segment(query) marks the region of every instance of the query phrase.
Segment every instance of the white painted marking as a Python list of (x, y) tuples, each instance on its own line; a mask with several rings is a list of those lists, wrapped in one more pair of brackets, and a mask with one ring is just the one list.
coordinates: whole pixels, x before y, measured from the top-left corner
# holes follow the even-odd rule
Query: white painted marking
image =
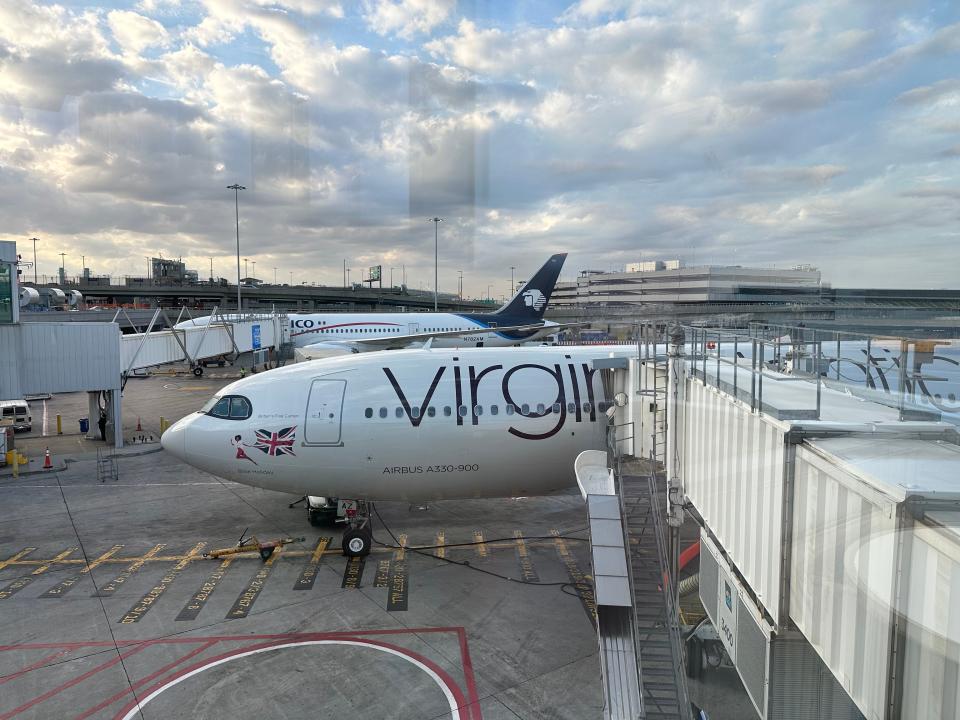
[(382, 651), (404, 659), (413, 664), (430, 676), (443, 692), (449, 704), (452, 720), (462, 720), (460, 710), (450, 689), (444, 681), (431, 669), (416, 659), (397, 650), (370, 643), (364, 643), (346, 640), (314, 640), (286, 643), (253, 650), (217, 660), (174, 679), (148, 695), (124, 715), (123, 720), (129, 720), (139, 715), (143, 707), (166, 690), (193, 676), (212, 668), (237, 659), (261, 653), (286, 648), (311, 645), (350, 645)]

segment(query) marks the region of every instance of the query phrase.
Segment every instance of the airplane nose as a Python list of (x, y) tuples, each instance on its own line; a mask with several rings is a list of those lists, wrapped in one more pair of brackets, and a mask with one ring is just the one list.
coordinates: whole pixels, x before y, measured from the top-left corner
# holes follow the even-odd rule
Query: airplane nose
[(161, 437), (161, 444), (164, 450), (165, 450), (181, 460), (186, 460), (186, 427), (188, 423), (186, 419), (181, 419), (168, 428), (166, 430)]

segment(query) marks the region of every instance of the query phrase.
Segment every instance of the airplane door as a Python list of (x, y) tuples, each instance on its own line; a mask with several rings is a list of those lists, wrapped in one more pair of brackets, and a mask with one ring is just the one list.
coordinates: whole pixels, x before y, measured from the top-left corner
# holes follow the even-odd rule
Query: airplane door
[(312, 382), (308, 402), (304, 434), (304, 443), (310, 445), (336, 445), (341, 444), (341, 426), (342, 410), (346, 380), (327, 380), (319, 379)]
[(419, 323), (408, 323), (408, 334), (416, 334), (420, 332), (420, 327)]

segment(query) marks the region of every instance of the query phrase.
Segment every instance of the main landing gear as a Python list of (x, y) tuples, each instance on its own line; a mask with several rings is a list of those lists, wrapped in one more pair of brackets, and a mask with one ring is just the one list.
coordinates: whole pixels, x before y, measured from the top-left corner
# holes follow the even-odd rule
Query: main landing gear
[(344, 555), (348, 557), (364, 557), (370, 553), (372, 545), (372, 530), (369, 503), (363, 500), (351, 501), (340, 501), (347, 503), (344, 521), (347, 525), (342, 538), (342, 550)]

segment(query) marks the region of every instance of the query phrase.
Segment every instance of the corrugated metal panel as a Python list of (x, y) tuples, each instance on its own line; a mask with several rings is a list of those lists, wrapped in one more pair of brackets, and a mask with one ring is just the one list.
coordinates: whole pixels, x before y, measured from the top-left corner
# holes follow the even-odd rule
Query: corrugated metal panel
[(769, 630), (760, 624), (747, 605), (746, 599), (742, 598), (738, 606), (737, 637), (737, 668), (746, 689), (756, 707), (761, 709), (765, 707), (766, 700), (765, 696), (766, 692)]
[(865, 487), (848, 473), (829, 463), (803, 445), (797, 449), (796, 465), (790, 616), (868, 719), (883, 720), (885, 713), (895, 550), (896, 507), (879, 496), (867, 498), (857, 492)]
[(798, 632), (776, 637), (770, 645), (770, 679), (767, 718), (779, 720), (861, 720), (862, 716), (825, 665), (802, 636)]
[(119, 330), (117, 325), (110, 323), (23, 323), (19, 325), (0, 327), (0, 390), (19, 387), (19, 395), (119, 388), (120, 384)]
[(687, 439), (683, 451), (683, 476), (685, 492), (728, 555), (772, 617), (779, 618), (780, 561), (783, 529), (784, 439), (782, 426), (751, 413), (714, 389), (705, 387), (698, 381), (691, 380), (687, 382), (683, 422)]
[(603, 606), (598, 608), (598, 630), (600, 642), (600, 655), (605, 699), (604, 718), (608, 720), (637, 720), (644, 717), (632, 621), (632, 608)]
[(902, 717), (935, 720), (953, 720), (960, 717), (960, 599), (960, 548), (957, 544), (956, 528), (960, 525), (960, 513), (953, 512), (946, 528), (939, 528), (922, 524), (917, 526), (913, 536), (908, 568), (907, 621), (903, 685)]
[[(700, 568), (699, 595), (705, 611), (712, 622), (716, 622), (717, 614), (719, 571), (719, 564), (712, 552), (700, 552)], [(701, 546), (706, 548), (706, 543)]]

